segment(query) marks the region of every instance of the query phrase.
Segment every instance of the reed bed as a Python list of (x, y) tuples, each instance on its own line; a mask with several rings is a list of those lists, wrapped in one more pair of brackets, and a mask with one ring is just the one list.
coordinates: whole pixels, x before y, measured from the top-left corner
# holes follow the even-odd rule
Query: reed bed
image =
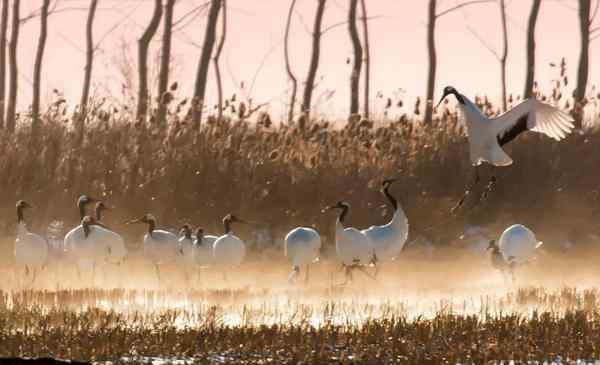
[[(497, 360), (536, 361), (553, 360), (560, 356), (564, 359), (599, 359), (600, 339), (597, 290), (579, 291), (569, 287), (553, 292), (541, 288), (521, 288), (498, 299), (498, 304), (507, 309), (492, 311), (483, 308), (480, 314), (465, 314), (458, 310), (444, 309), (430, 316), (409, 317), (398, 306), (382, 303), (385, 315), (366, 316), (358, 325), (345, 307), (335, 300), (325, 302), (317, 309), (324, 320), (316, 324), (310, 321), (313, 314), (308, 306), (297, 312), (293, 320), (286, 318), (271, 324), (249, 321), (241, 325), (228, 325), (223, 316), (223, 307), (217, 302), (205, 311), (193, 313), (183, 309), (170, 309), (123, 312), (95, 307), (73, 310), (68, 304), (75, 298), (102, 298), (110, 301), (121, 300), (138, 294), (121, 291), (80, 291), (3, 293), (0, 297), (0, 356), (48, 356), (98, 362), (139, 362), (152, 357), (185, 360), (196, 363), (376, 363), (429, 364), (486, 363)], [(533, 305), (541, 308), (550, 303), (561, 303), (561, 311), (533, 310), (525, 313), (514, 308)]]
[[(331, 230), (331, 217), (321, 214), (321, 208), (343, 198), (353, 206), (349, 219), (355, 227), (384, 222), (391, 212), (379, 209), (384, 202), (377, 190), (382, 178), (400, 177), (396, 191), (410, 219), (414, 232), (434, 232), (433, 237), (445, 234), (467, 222), (517, 221), (532, 226), (588, 228), (593, 223), (600, 208), (597, 168), (600, 164), (600, 134), (588, 128), (585, 133), (578, 131), (560, 144), (537, 134), (525, 135), (507, 148), (515, 164), (498, 172), (499, 183), (482, 203), (477, 190), (460, 214), (449, 218), (448, 212), (461, 195), (472, 174), (464, 128), (455, 110), (444, 104), (436, 109), (433, 124), (425, 125), (420, 121), (423, 105), (419, 98), (412, 112), (399, 100), (389, 99), (372, 120), (354, 120), (342, 123), (320, 119), (306, 121), (301, 118), (294, 124), (273, 123), (267, 112), (259, 111), (250, 117), (246, 111), (252, 109), (233, 97), (227, 100), (226, 118), (217, 121), (212, 115), (202, 124), (192, 123), (187, 112), (188, 100), (169, 97), (167, 122), (160, 124), (152, 117), (147, 123), (135, 122), (127, 105), (113, 104), (106, 99), (95, 100), (86, 118), (83, 139), (78, 138), (73, 124), (81, 118), (57, 92), (55, 99), (43, 115), (40, 132), (32, 135), (28, 114), (19, 115), (19, 127), (13, 135), (0, 130), (0, 188), (4, 198), (0, 203), (0, 234), (14, 234), (14, 201), (22, 197), (38, 206), (31, 219), (40, 230), (54, 220), (74, 223), (78, 217), (73, 205), (77, 196), (84, 192), (105, 199), (116, 208), (107, 219), (116, 222), (151, 211), (162, 225), (175, 226), (184, 221), (202, 225), (209, 231), (220, 230), (220, 218), (229, 212), (262, 223), (265, 229), (277, 231), (300, 225), (313, 225), (325, 233)], [(563, 63), (549, 93), (539, 97), (575, 114), (581, 109), (569, 97)], [(499, 114), (499, 109), (484, 96), (474, 100), (487, 115)], [(598, 119), (600, 97), (590, 94), (591, 120)], [(511, 95), (509, 100), (512, 106), (520, 101)]]

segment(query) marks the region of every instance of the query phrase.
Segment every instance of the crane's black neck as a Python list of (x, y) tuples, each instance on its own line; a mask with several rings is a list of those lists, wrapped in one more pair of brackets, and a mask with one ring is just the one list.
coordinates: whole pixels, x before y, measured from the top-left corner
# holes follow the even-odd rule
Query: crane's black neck
[(452, 90), (447, 94), (451, 94), (455, 96), (459, 103), (464, 105), (465, 103), (465, 101), (462, 95), (455, 90), (457, 89), (452, 88)]
[(103, 210), (101, 206), (96, 206), (95, 209), (95, 214), (97, 222), (102, 220), (102, 210)]
[(384, 194), (391, 204), (394, 210), (394, 212), (396, 211), (398, 206), (397, 201), (392, 195), (389, 191), (389, 185), (387, 185), (383, 190), (383, 192)]
[(186, 229), (184, 233), (184, 237), (191, 240), (192, 238), (191, 230), (187, 229)]
[(151, 238), (154, 231), (156, 227), (156, 222), (154, 220), (150, 220), (147, 222), (148, 226), (148, 233)]
[(224, 226), (224, 232), (225, 234), (229, 234), (231, 230), (231, 219), (227, 218), (223, 220)]
[(78, 201), (78, 207), (81, 221), (86, 215), (86, 208), (85, 210), (86, 203), (80, 201), (79, 203)]
[(18, 206), (17, 209), (17, 222), (19, 223), (24, 222), (24, 218), (23, 209), (21, 206)]
[(89, 222), (88, 221), (84, 219), (83, 221), (82, 219), (82, 225), (84, 233), (84, 237), (87, 238), (89, 236), (90, 232)]
[(202, 244), (203, 237), (204, 235), (203, 230), (200, 229), (196, 231), (196, 236), (197, 242), (199, 245)]
[(340, 206), (341, 212), (338, 219), (340, 223), (344, 223), (344, 221), (347, 215), (349, 208), (347, 205)]

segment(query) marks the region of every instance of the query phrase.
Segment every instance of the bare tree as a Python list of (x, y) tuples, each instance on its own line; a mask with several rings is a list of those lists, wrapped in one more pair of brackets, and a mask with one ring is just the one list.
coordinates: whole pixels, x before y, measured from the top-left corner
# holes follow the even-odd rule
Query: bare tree
[(362, 61), (363, 51), (357, 27), (357, 12), (358, 0), (350, 0), (350, 4), (348, 14), (348, 29), (353, 48), (353, 62), (352, 71), (350, 79), (350, 119), (355, 118), (359, 115), (359, 86)]
[(524, 98), (531, 98), (533, 91), (533, 87), (535, 79), (535, 50), (536, 46), (535, 39), (535, 31), (536, 25), (541, 3), (541, 0), (533, 0), (532, 6), (528, 22), (527, 37), (527, 53), (526, 76), (524, 91)]
[(502, 103), (503, 111), (507, 111), (507, 93), (506, 70), (506, 65), (508, 53), (508, 37), (507, 30), (506, 13), (505, 0), (500, 0), (499, 4), (500, 8), (501, 19), (503, 39), (503, 44), (502, 53), (500, 57), (501, 71), (502, 95)]
[(463, 2), (437, 13), (437, 0), (429, 0), (428, 15), (427, 37), (428, 59), (428, 74), (426, 94), (425, 111), (424, 122), (429, 124), (432, 120), (433, 102), (433, 96), (435, 88), (435, 81), (437, 65), (437, 58), (435, 36), (436, 23), (439, 18), (443, 16), (451, 13), (457, 10), (472, 5), (493, 2), (497, 0), (473, 0)]
[(162, 44), (158, 89), (158, 104), (157, 123), (160, 125), (164, 125), (166, 120), (167, 107), (170, 100), (170, 94), (167, 93), (169, 78), (171, 51), (174, 6), (176, 0), (167, 0), (165, 5)]
[(40, 108), (41, 78), (41, 74), (45, 47), (47, 36), (48, 10), (49, 10), (50, 0), (43, 0), (40, 15), (40, 31), (37, 50), (35, 60), (33, 78), (32, 116), (32, 129), (34, 136), (36, 133), (40, 122), (39, 118)]
[(288, 15), (286, 23), (284, 43), (284, 53), (286, 69), (286, 72), (292, 84), (292, 88), (290, 96), (289, 108), (288, 113), (288, 122), (290, 125), (293, 121), (296, 100), (297, 90), (297, 79), (292, 70), (289, 57), (289, 36), (292, 18), (296, 0), (292, 0), (290, 4)]
[(320, 56), (320, 41), (322, 33), (321, 29), (322, 27), (322, 23), (326, 2), (326, 0), (318, 0), (318, 2), (312, 34), (312, 49), (309, 69), (305, 83), (303, 99), (301, 109), (303, 118), (308, 122), (310, 117), (310, 113), (313, 89)]
[(204, 41), (197, 71), (194, 90), (194, 96), (192, 106), (192, 116), (195, 123), (199, 127), (201, 122), (207, 83), (208, 70), (216, 39), (216, 27), (221, 6), (221, 0), (211, 0)]
[(13, 132), (15, 130), (16, 120), (16, 110), (18, 86), (18, 72), (17, 57), (18, 43), (20, 24), (20, 0), (14, 0), (13, 3), (12, 22), (11, 27), (11, 35), (9, 43), (9, 66), (10, 70), (9, 81), (9, 94), (7, 106), (7, 117), (6, 115), (7, 128), (9, 132)]
[(362, 20), (364, 51), (365, 74), (364, 79), (364, 118), (369, 119), (370, 114), (369, 110), (370, 96), (370, 46), (368, 28), (367, 10), (366, 5), (366, 0), (361, 0)]
[(138, 41), (138, 100), (136, 118), (139, 121), (145, 121), (147, 115), (149, 98), (148, 83), (148, 55), (150, 43), (156, 32), (159, 26), (162, 15), (162, 0), (154, 0), (154, 10), (152, 16), (148, 25), (144, 32)]
[(221, 33), (220, 37), (213, 60), (214, 67), (216, 80), (217, 84), (218, 102), (217, 118), (220, 122), (223, 117), (223, 95), (222, 82), (219, 64), (219, 60), (223, 49), (226, 37), (227, 23), (227, 7), (226, 0), (222, 0), (222, 22)]
[(427, 36), (428, 58), (428, 74), (426, 94), (425, 111), (424, 121), (428, 124), (432, 121), (433, 94), (434, 94), (437, 65), (437, 55), (435, 41), (435, 34), (436, 20), (440, 16), (436, 14), (436, 6), (437, 0), (429, 0)]
[(0, 128), (4, 128), (5, 114), (5, 97), (6, 85), (5, 87), (6, 79), (6, 46), (7, 38), (8, 18), (9, 0), (2, 0), (2, 10), (0, 18)]
[(86, 61), (84, 69), (84, 76), (81, 100), (79, 109), (79, 117), (77, 121), (78, 138), (81, 142), (83, 135), (85, 119), (87, 115), (87, 109), (91, 83), (91, 78), (93, 66), (94, 49), (93, 36), (93, 24), (97, 7), (98, 0), (92, 0), (89, 7), (86, 25)]

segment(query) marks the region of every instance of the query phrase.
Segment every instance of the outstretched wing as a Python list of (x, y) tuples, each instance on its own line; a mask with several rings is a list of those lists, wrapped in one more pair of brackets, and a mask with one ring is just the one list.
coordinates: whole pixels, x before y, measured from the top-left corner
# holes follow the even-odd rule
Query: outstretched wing
[(548, 104), (539, 101), (535, 99), (528, 99), (507, 112), (492, 120), (497, 137), (498, 142), (501, 146), (511, 141), (524, 131), (532, 131), (544, 134), (558, 141), (562, 140), (571, 132), (574, 127), (572, 117), (560, 110)]

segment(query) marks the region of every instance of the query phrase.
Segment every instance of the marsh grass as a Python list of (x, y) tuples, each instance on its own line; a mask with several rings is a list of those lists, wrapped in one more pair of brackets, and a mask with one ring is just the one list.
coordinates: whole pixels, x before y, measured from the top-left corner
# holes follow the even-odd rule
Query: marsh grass
[[(498, 310), (466, 315), (456, 310), (442, 310), (430, 316), (409, 317), (397, 306), (384, 303), (380, 305), (383, 315), (367, 317), (357, 324), (344, 304), (334, 300), (315, 307), (299, 307), (293, 318), (283, 317), (280, 321), (268, 324), (250, 320), (242, 324), (230, 325), (224, 321), (222, 305), (216, 304), (201, 312), (192, 313), (183, 309), (170, 309), (123, 312), (95, 307), (71, 310), (71, 301), (93, 297), (115, 302), (136, 294), (123, 291), (83, 291), (3, 293), (0, 302), (0, 356), (51, 356), (70, 359), (120, 362), (122, 357), (156, 357), (194, 360), (198, 362), (245, 363), (373, 363), (432, 364), (481, 363), (501, 359), (512, 359), (520, 361), (554, 359), (556, 355), (573, 359), (598, 359), (600, 339), (597, 290), (579, 291), (569, 288), (554, 292), (539, 288), (523, 288), (503, 296)], [(560, 310), (553, 311), (535, 310), (524, 312), (513, 309), (519, 306), (535, 305), (540, 308), (553, 303), (560, 303)], [(310, 322), (315, 310), (324, 320), (316, 324)], [(210, 297), (211, 293), (203, 293), (204, 298)]]

